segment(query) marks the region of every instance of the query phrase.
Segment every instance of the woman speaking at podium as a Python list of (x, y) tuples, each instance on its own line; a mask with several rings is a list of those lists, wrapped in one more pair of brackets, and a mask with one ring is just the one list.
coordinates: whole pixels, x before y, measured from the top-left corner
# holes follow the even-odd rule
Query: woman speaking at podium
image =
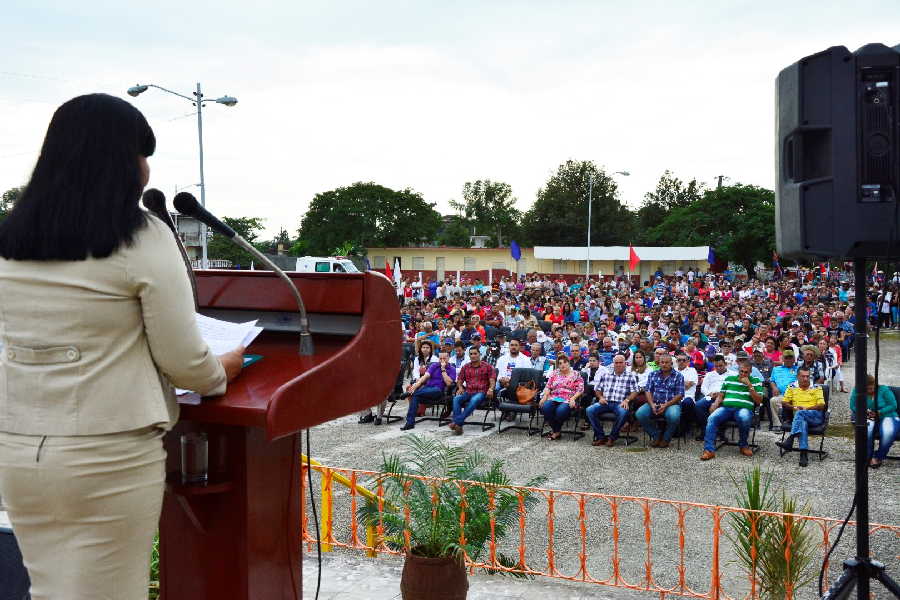
[(173, 234), (161, 221), (139, 208), (138, 202), (149, 177), (148, 157), (155, 151), (155, 136), (142, 114), (129, 103), (105, 94), (75, 97), (58, 108), (51, 121), (35, 168), (22, 196), (0, 228), (0, 492), (29, 571), (34, 599), (146, 600), (152, 542), (160, 514), (165, 480), (162, 435), (179, 417), (172, 385), (210, 395), (224, 394), (227, 381), (241, 372), (240, 352), (213, 356), (196, 327), (192, 291)]

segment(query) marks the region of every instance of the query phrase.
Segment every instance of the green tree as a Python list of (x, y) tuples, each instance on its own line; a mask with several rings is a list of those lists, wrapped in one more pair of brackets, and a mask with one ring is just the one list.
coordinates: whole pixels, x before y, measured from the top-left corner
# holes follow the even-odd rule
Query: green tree
[(695, 179), (685, 183), (667, 169), (660, 178), (654, 191), (646, 194), (641, 206), (637, 212), (637, 222), (639, 237), (642, 242), (647, 241), (647, 235), (654, 228), (661, 224), (673, 209), (686, 207), (699, 200), (704, 191), (704, 185)]
[(334, 248), (350, 243), (359, 248), (404, 246), (424, 242), (433, 242), (441, 223), (440, 214), (416, 192), (409, 189), (398, 191), (370, 182), (360, 182), (325, 192), (316, 195), (302, 219), (298, 236), (306, 244), (305, 249), (310, 255), (326, 254)]
[(15, 204), (23, 194), (25, 189), (23, 185), (22, 187), (17, 187), (11, 188), (5, 191), (0, 198), (0, 220), (4, 219), (12, 209)]
[(465, 247), (469, 246), (469, 237), (472, 233), (472, 226), (468, 220), (463, 216), (459, 215), (449, 215), (442, 218), (443, 223), (437, 235), (437, 243), (442, 246), (459, 247)]
[[(230, 260), (234, 266), (240, 265), (247, 266), (251, 263), (252, 257), (245, 251), (236, 246), (229, 240), (223, 236), (217, 235), (211, 230), (208, 231), (208, 255), (210, 259)], [(267, 243), (257, 243), (258, 233), (264, 229), (263, 223), (264, 219), (256, 217), (223, 217), (223, 221), (239, 235), (263, 252), (269, 252)]]
[(564, 246), (583, 246), (586, 242), (588, 188), (592, 179), (591, 245), (608, 245), (627, 244), (634, 234), (634, 215), (618, 198), (618, 190), (615, 181), (590, 161), (574, 161), (570, 160), (560, 166), (538, 193), (535, 203), (523, 218), (523, 233), (528, 242), (537, 245)]
[(774, 247), (774, 231), (775, 211), (774, 192), (757, 186), (738, 184), (705, 191), (700, 199), (688, 205), (672, 209), (663, 222), (648, 232), (648, 238), (651, 243), (676, 246), (709, 245), (713, 247), (717, 257), (738, 263), (746, 269), (749, 277), (755, 278), (755, 265), (757, 261), (769, 261)]
[(517, 228), (517, 224), (521, 217), (521, 213), (516, 207), (516, 199), (513, 195), (511, 186), (506, 183), (487, 180), (478, 180), (474, 182), (466, 182), (463, 187), (463, 201), (450, 200), (450, 205), (461, 213), (476, 229), (481, 234), (490, 232), (493, 239), (493, 245), (500, 247), (504, 246), (504, 231), (508, 237)]

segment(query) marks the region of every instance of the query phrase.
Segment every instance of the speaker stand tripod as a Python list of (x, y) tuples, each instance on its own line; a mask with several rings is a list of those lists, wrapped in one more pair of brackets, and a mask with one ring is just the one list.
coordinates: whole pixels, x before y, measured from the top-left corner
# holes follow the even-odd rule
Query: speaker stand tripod
[(858, 600), (869, 600), (871, 579), (877, 580), (895, 597), (900, 598), (900, 586), (886, 574), (884, 564), (869, 557), (869, 503), (868, 480), (867, 407), (866, 397), (867, 381), (867, 351), (868, 333), (866, 283), (866, 262), (864, 258), (854, 258), (855, 289), (854, 309), (855, 317), (855, 381), (856, 395), (855, 418), (855, 485), (857, 502), (856, 515), (856, 558), (845, 560), (843, 573), (832, 585), (821, 600), (846, 600), (856, 587)]

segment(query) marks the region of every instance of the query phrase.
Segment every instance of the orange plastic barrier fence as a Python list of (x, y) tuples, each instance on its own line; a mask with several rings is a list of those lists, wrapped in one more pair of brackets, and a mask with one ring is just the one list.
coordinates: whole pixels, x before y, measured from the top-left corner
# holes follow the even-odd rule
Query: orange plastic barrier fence
[[(756, 569), (771, 568), (761, 555), (759, 530), (764, 525), (779, 531), (784, 563), (778, 567), (787, 570), (801, 557), (792, 556), (796, 535), (810, 538), (812, 551), (810, 574), (803, 596), (811, 596), (822, 563), (842, 521), (801, 514), (755, 511), (690, 502), (504, 485), (503, 489), (518, 496), (518, 523), (502, 541), (495, 538), (494, 500), (498, 487), (472, 481), (454, 481), (462, 499), (459, 507), (461, 540), (464, 545), (466, 491), (481, 486), (489, 497), (490, 532), (484, 561), (465, 556), (470, 570), (480, 569), (511, 572), (651, 592), (662, 598), (674, 596), (715, 600), (759, 599), (762, 582), (768, 579)], [(338, 494), (329, 483), (337, 474), (354, 483), (376, 482), (382, 473), (313, 465), (322, 480), (321, 490), (328, 490), (328, 514), (322, 513), (324, 545), (376, 554), (403, 554), (385, 544), (383, 520), (386, 504), (384, 485), (377, 482), (374, 491), (379, 517), (374, 537), (359, 535), (358, 507), (364, 501), (356, 484)], [(872, 524), (870, 528), (872, 552), (895, 573), (900, 562), (900, 526)], [(832, 558), (838, 563), (826, 565), (825, 587), (840, 571), (840, 561), (853, 554), (856, 522), (850, 521)], [(748, 530), (742, 552), (753, 560), (741, 563), (734, 530), (739, 520)], [(302, 526), (303, 540), (311, 546), (316, 543), (305, 516)], [(788, 600), (793, 600), (799, 592), (788, 582), (781, 593)], [(513, 567), (502, 565), (498, 557), (502, 549), (516, 561)], [(529, 494), (543, 502), (526, 511), (525, 499)], [(447, 483), (442, 479), (407, 476), (428, 483)], [(405, 551), (410, 547), (409, 530), (404, 534)], [(408, 507), (400, 511), (408, 524), (410, 516)], [(302, 464), (305, 487), (308, 465)], [(431, 501), (435, 508), (439, 500), (436, 494)]]

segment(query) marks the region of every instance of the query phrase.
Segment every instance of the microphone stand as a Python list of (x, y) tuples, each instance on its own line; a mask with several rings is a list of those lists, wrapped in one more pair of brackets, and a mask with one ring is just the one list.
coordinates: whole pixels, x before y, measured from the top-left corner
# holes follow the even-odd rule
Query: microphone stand
[(314, 346), (311, 334), (309, 328), (309, 322), (304, 303), (298, 289), (292, 280), (288, 277), (286, 273), (267, 257), (238, 234), (236, 232), (230, 239), (234, 243), (248, 252), (256, 259), (278, 275), (289, 287), (297, 303), (300, 317), (300, 355), (310, 355), (314, 354)]
[(158, 201), (148, 201), (148, 197), (146, 191), (143, 198), (144, 206), (157, 217), (165, 223), (172, 232), (174, 236), (185, 266), (195, 302), (195, 309), (199, 309), (199, 302), (196, 281), (191, 263), (182, 240), (178, 233), (176, 225), (172, 220), (171, 215), (166, 208), (164, 195), (156, 190), (151, 190), (158, 193)]

